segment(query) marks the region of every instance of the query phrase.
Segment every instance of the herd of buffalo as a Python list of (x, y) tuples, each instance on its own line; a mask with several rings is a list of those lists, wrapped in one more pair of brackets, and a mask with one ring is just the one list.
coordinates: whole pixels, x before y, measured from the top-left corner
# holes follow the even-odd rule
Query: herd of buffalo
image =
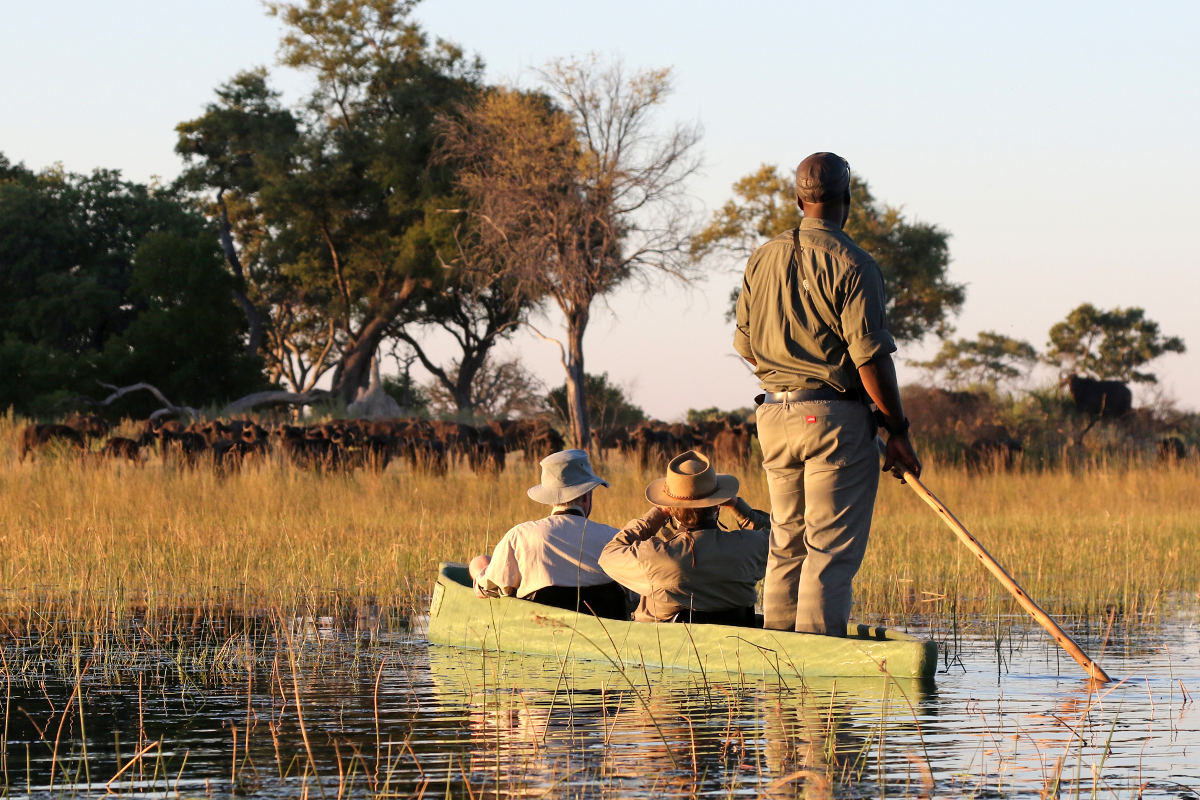
[[(113, 435), (104, 419), (88, 415), (75, 415), (57, 424), (30, 424), (22, 430), (17, 449), (21, 462), (46, 446), (78, 451), (90, 458), (114, 458), (141, 464), (155, 455), (165, 464), (192, 468), (206, 465), (220, 473), (235, 472), (246, 463), (274, 457), (281, 463), (312, 470), (386, 469), (393, 460), (404, 460), (415, 470), (444, 474), (451, 466), (464, 465), (477, 472), (503, 471), (509, 453), (521, 453), (530, 463), (566, 446), (561, 433), (544, 418), (492, 421), (476, 425), (447, 421), (407, 418), (377, 420), (347, 419), (304, 425), (265, 423), (247, 419), (213, 420), (188, 424), (170, 418), (153, 418), (122, 427), (123, 435)], [(730, 469), (745, 466), (751, 457), (755, 425), (731, 415), (709, 422), (670, 424), (654, 421), (596, 431), (590, 448), (599, 461), (616, 451), (640, 466), (656, 468), (685, 449), (700, 448), (712, 454), (716, 462)], [(918, 427), (935, 439), (941, 431), (961, 442), (966, 465), (1012, 468), (1024, 450), (1022, 438), (997, 423), (987, 395), (975, 392), (954, 392), (933, 388), (907, 387), (905, 404)], [(1124, 383), (1071, 376), (1065, 383), (1078, 415), (1093, 422), (1081, 429), (1080, 438), (1096, 421), (1131, 417), (1131, 392)], [(1158, 456), (1177, 460), (1188, 456), (1191, 448), (1179, 434), (1159, 431)]]
[[(23, 429), (17, 447), (21, 462), (46, 446), (139, 463), (155, 455), (165, 464), (189, 467), (208, 466), (221, 473), (235, 472), (245, 464), (277, 453), (283, 462), (299, 468), (321, 470), (386, 469), (394, 459), (405, 459), (413, 469), (442, 474), (453, 465), (464, 464), (476, 472), (503, 471), (508, 454), (518, 452), (533, 463), (566, 446), (561, 433), (542, 419), (498, 420), (479, 425), (411, 418), (377, 420), (347, 419), (307, 425), (263, 424), (248, 419), (214, 420), (184, 425), (176, 420), (144, 420), (132, 435), (112, 436), (108, 424), (99, 417), (76, 415), (56, 424), (30, 424)], [(643, 465), (662, 463), (684, 449), (705, 447), (723, 463), (741, 463), (750, 457), (754, 426), (731, 418), (719, 422), (671, 425), (654, 422), (599, 431), (593, 446), (599, 459), (616, 450)]]

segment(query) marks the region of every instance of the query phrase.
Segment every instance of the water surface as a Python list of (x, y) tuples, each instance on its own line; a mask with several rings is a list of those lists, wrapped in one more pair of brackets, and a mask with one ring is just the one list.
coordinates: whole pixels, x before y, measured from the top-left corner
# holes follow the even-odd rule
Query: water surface
[(285, 636), (244, 630), (223, 636), (209, 628), (195, 640), (77, 641), (49, 650), (44, 641), (10, 640), (6, 645), (3, 779), (11, 796), (102, 796), (107, 790), (132, 796), (386, 797), (1042, 797), (1047, 796), (1200, 798), (1200, 643), (1196, 614), (1182, 614), (1150, 627), (1091, 629), (1077, 622), (1071, 632), (1097, 656), (1117, 681), (1101, 688), (1089, 685), (1078, 666), (1023, 620), (977, 621), (978, 634), (955, 637), (932, 631), (945, 645), (936, 680), (711, 678), (670, 671), (657, 672), (431, 647), (414, 633), (359, 635), (336, 630), (322, 619), (291, 625)]

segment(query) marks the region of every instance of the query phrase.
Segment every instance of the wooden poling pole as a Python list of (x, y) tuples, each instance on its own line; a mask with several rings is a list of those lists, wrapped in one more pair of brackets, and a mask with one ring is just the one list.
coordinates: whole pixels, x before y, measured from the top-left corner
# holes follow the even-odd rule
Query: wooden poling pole
[[(982, 545), (934, 494), (930, 491), (908, 470), (902, 468), (904, 481), (934, 510), (968, 548), (1066, 652), (1084, 668), (1092, 679), (1099, 682), (1108, 682), (1112, 680), (1104, 670), (1083, 651), (1079, 646), (1022, 588)], [(876, 440), (882, 450), (883, 442)]]

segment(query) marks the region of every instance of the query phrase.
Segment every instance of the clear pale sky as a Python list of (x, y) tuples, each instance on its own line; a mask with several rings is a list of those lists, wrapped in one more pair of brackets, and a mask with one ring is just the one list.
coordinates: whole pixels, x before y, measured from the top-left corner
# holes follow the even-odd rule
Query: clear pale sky
[[(529, 69), (556, 57), (593, 52), (623, 59), (629, 67), (672, 66), (676, 89), (661, 118), (700, 121), (705, 166), (691, 190), (709, 213), (729, 197), (732, 182), (765, 161), (790, 168), (811, 151), (832, 150), (845, 156), (880, 199), (951, 232), (951, 278), (969, 285), (956, 336), (992, 329), (1044, 348), (1049, 327), (1085, 300), (1101, 307), (1142, 306), (1167, 334), (1184, 337), (1191, 351), (1155, 361), (1162, 393), (1185, 407), (1200, 408), (1200, 333), (1196, 189), (1200, 182), (1200, 3), (1171, 3), (729, 3), (608, 0), (604, 3), (426, 0), (415, 13), (427, 30), (484, 57), (489, 80), (533, 84)], [(135, 181), (177, 175), (174, 125), (201, 114), (217, 86), (240, 70), (266, 64), (289, 101), (300, 97), (306, 80), (274, 65), (280, 28), (255, 0), (113, 0), (103, 3), (69, 0), (54, 4), (10, 4), (0, 34), (0, 153), (35, 170), (60, 162), (72, 172), (114, 167)], [(748, 405), (757, 384), (733, 356), (724, 305), (743, 263), (710, 264), (710, 277), (689, 287), (658, 282), (630, 287), (610, 297), (608, 310), (594, 316), (585, 343), (589, 372), (606, 372), (652, 415), (672, 420), (691, 407)], [(562, 382), (555, 347), (523, 334), (508, 345), (550, 384)], [(898, 357), (926, 357), (937, 347), (903, 344)], [(920, 382), (923, 374), (901, 362), (901, 381)]]

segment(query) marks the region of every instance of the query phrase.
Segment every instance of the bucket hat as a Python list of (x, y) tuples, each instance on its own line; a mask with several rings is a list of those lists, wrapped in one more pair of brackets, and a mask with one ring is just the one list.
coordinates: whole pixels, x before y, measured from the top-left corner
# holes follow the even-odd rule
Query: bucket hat
[(731, 475), (716, 473), (707, 457), (696, 451), (690, 450), (672, 459), (668, 464), (666, 477), (655, 480), (646, 488), (646, 498), (656, 506), (683, 508), (698, 508), (718, 505), (737, 496), (739, 485), (738, 479)]
[(584, 450), (570, 449), (550, 454), (541, 461), (541, 480), (539, 484), (529, 488), (527, 492), (528, 496), (535, 501), (546, 505), (555, 505), (565, 503), (576, 498), (601, 485), (608, 487), (609, 483), (595, 474), (592, 470), (588, 455)]

